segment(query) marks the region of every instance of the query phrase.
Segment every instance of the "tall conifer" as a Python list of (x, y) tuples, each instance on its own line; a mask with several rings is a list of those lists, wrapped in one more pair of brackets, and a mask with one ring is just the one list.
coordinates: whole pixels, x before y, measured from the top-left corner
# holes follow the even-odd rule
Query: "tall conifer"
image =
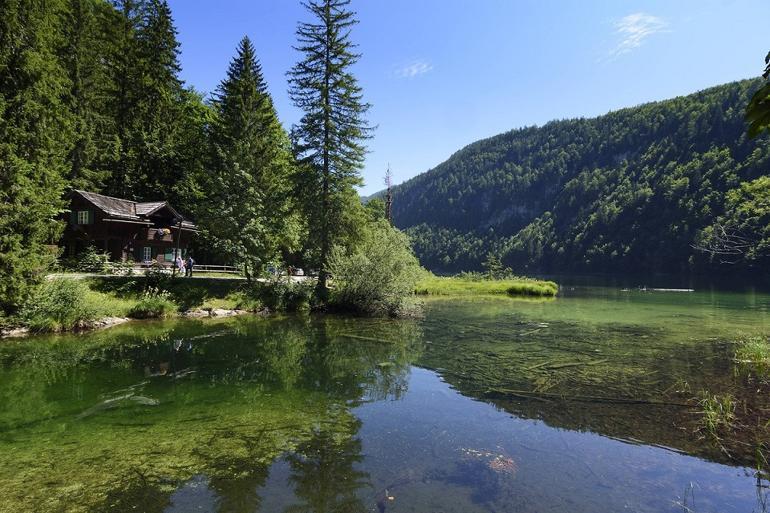
[(182, 83), (178, 76), (181, 69), (179, 62), (179, 44), (170, 9), (166, 0), (149, 0), (145, 5), (143, 21), (138, 31), (138, 72), (140, 76), (136, 115), (137, 121), (135, 140), (138, 158), (134, 178), (134, 195), (141, 199), (171, 198), (173, 189), (184, 173), (178, 152), (179, 134), (185, 121), (182, 117)]
[(295, 152), (303, 165), (303, 189), (306, 195), (304, 201), (308, 216), (313, 222), (310, 233), (319, 269), (319, 291), (325, 295), (328, 274), (327, 265), (331, 247), (341, 241), (355, 226), (355, 213), (361, 210), (354, 187), (362, 183), (360, 173), (366, 150), (362, 143), (369, 135), (371, 129), (363, 117), (370, 106), (363, 101), (362, 90), (350, 69), (359, 58), (350, 39), (351, 28), (356, 24), (355, 13), (348, 9), (349, 0), (309, 0), (305, 5), (313, 18), (312, 22), (300, 23), (297, 31), (298, 43), (297, 50), (304, 54), (303, 59), (289, 72), (290, 94), (294, 104), (305, 113), (292, 133)]
[(55, 256), (48, 246), (56, 241), (62, 225), (56, 219), (64, 207), (62, 199), (67, 154), (71, 145), (68, 110), (62, 101), (69, 87), (67, 77), (57, 58), (61, 42), (60, 17), (63, 7), (60, 1), (6, 0), (0, 3), (0, 310), (10, 312), (17, 308), (32, 285), (41, 279)]
[(296, 239), (296, 231), (291, 212), (291, 190), (293, 165), (288, 138), (279, 122), (252, 44), (245, 36), (238, 46), (237, 54), (230, 65), (226, 77), (217, 88), (213, 103), (217, 115), (210, 132), (213, 147), (212, 170), (205, 186), (208, 198), (204, 203), (204, 213), (198, 217), (207, 239), (216, 250), (230, 260), (243, 265), (249, 277), (278, 255), (281, 249), (290, 249)]
[(140, 93), (141, 76), (139, 58), (138, 32), (141, 26), (144, 3), (140, 0), (113, 0), (114, 9), (107, 29), (111, 42), (107, 63), (109, 87), (108, 96), (109, 114), (112, 120), (111, 142), (107, 165), (112, 170), (107, 189), (108, 194), (131, 199), (135, 197), (134, 193), (136, 170), (138, 159), (137, 143), (138, 123), (136, 116)]
[(110, 173), (103, 165), (103, 155), (108, 149), (104, 136), (109, 133), (109, 126), (104, 100), (107, 79), (103, 63), (106, 52), (107, 41), (100, 27), (105, 6), (100, 0), (67, 0), (67, 9), (64, 15), (63, 31), (65, 40), (61, 60), (70, 80), (71, 86), (67, 99), (67, 103), (73, 115), (72, 132), (73, 144), (69, 157), (69, 169), (67, 176), (70, 187), (100, 191)]

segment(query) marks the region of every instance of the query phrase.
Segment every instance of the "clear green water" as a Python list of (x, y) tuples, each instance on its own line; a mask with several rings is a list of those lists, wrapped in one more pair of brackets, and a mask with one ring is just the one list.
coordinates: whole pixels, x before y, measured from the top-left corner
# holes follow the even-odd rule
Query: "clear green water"
[(727, 393), (767, 418), (750, 417), (750, 422), (766, 422), (770, 411), (766, 383), (731, 363), (736, 335), (770, 334), (770, 296), (751, 293), (648, 293), (611, 288), (565, 287), (563, 296), (547, 302), (502, 298), (429, 300), (424, 319), (396, 321), (304, 316), (131, 324), (83, 336), (43, 337), (0, 344), (0, 511), (293, 512), (615, 512), (763, 512), (767, 483), (753, 469), (766, 441), (739, 429), (723, 433), (721, 446), (699, 429), (701, 416), (695, 400), (701, 392)]

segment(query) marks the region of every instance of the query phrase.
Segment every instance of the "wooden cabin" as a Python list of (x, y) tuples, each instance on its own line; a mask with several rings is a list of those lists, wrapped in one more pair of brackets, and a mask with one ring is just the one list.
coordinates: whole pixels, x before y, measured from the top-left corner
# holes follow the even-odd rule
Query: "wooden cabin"
[(62, 239), (64, 249), (63, 257), (75, 257), (89, 246), (108, 253), (113, 261), (132, 261), (148, 264), (156, 262), (162, 265), (171, 265), (175, 259), (177, 247), (182, 256), (186, 255), (187, 249), (192, 238), (197, 232), (196, 225), (177, 212), (167, 201), (145, 202), (136, 202), (75, 189), (71, 194), (69, 219)]

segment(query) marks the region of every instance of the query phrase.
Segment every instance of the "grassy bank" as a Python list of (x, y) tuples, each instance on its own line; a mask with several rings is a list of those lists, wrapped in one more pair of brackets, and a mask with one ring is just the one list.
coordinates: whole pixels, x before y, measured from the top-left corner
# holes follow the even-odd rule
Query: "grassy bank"
[(536, 297), (554, 297), (558, 291), (558, 286), (555, 282), (524, 278), (517, 278), (494, 280), (477, 280), (458, 277), (438, 277), (433, 275), (422, 278), (416, 285), (415, 292), (420, 295), (435, 295), (440, 296), (497, 295), (523, 296)]
[(15, 328), (27, 328), (31, 333), (70, 331), (95, 327), (105, 318), (133, 318), (140, 319), (173, 317), (191, 310), (257, 310), (269, 303), (267, 287), (256, 284), (249, 285), (243, 280), (209, 278), (191, 279), (164, 277), (94, 277), (86, 278), (76, 275), (56, 275), (38, 287), (16, 315), (0, 319), (0, 328), (11, 330)]

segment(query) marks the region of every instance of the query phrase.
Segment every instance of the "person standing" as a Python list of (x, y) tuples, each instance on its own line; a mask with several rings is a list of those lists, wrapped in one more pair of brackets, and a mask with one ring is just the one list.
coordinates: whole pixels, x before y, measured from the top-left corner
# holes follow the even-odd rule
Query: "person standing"
[(185, 276), (192, 277), (193, 275), (193, 269), (195, 262), (191, 255), (188, 255), (185, 263), (186, 265), (185, 267), (186, 271)]
[(174, 263), (178, 273), (181, 274), (185, 273), (185, 267), (184, 262), (181, 256), (177, 256)]

